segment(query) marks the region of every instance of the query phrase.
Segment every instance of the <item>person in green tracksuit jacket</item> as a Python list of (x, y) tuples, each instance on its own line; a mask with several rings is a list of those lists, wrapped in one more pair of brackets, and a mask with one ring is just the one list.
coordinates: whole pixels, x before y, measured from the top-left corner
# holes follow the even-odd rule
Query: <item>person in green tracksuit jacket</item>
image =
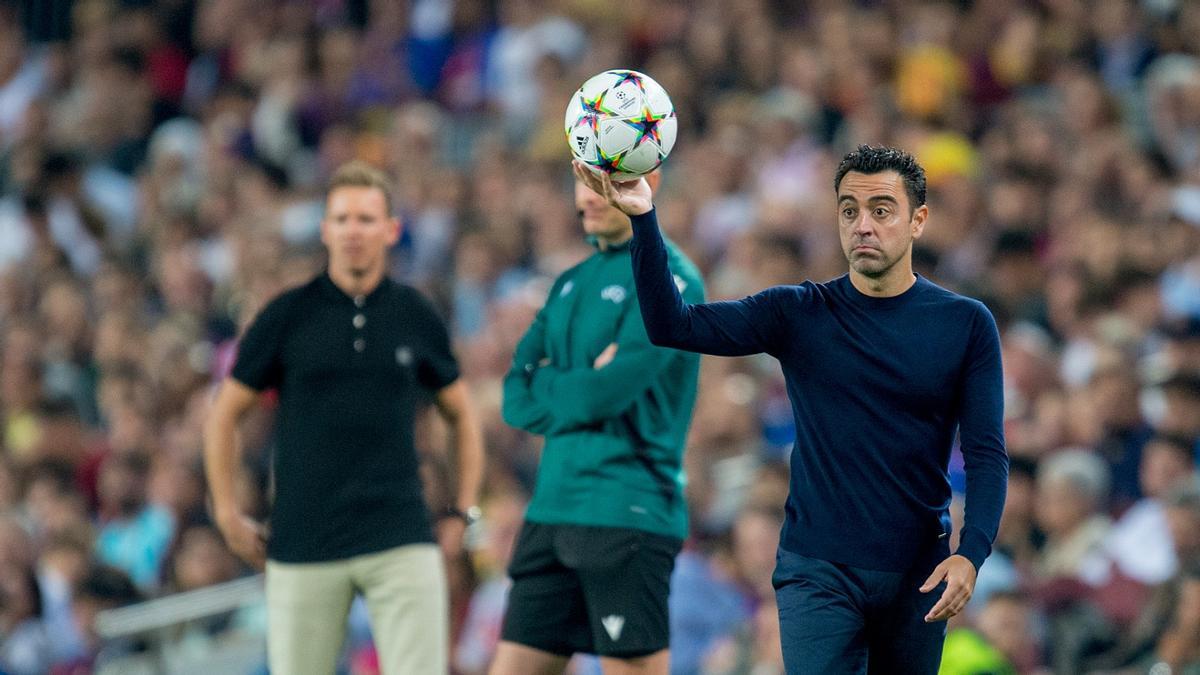
[[(560, 672), (575, 652), (598, 654), (606, 671), (667, 674), (669, 657), (667, 599), (674, 560), (687, 533), (682, 457), (696, 393), (699, 356), (650, 345), (637, 303), (629, 249), (633, 231), (629, 218), (577, 181), (574, 196), (585, 232), (598, 251), (556, 279), (545, 303), (515, 351), (513, 365), (504, 382), (503, 416), (508, 424), (546, 437), (535, 488), (509, 569), (513, 584), (492, 675)], [(705, 291), (697, 267), (673, 246), (667, 245), (677, 285), (688, 302), (702, 302)]]

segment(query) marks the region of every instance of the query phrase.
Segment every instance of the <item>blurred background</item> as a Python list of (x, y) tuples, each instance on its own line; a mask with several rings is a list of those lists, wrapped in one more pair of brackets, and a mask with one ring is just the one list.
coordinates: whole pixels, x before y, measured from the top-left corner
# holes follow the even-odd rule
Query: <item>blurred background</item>
[[(1002, 328), (1011, 480), (1001, 533), (966, 613), (951, 623), (944, 673), (1200, 672), (1200, 262), (1200, 2), (1185, 0), (789, 1), (781, 0), (308, 0), (0, 0), (0, 673), (264, 672), (264, 614), (254, 578), (226, 549), (205, 511), (200, 431), (212, 387), (229, 371), (239, 330), (275, 294), (321, 270), (322, 183), (339, 163), (361, 157), (393, 175), (406, 232), (392, 257), (395, 275), (432, 296), (452, 325), (456, 348), (484, 421), (490, 458), (483, 521), (468, 554), (452, 565), (455, 673), (483, 673), (497, 638), (506, 588), (504, 570), (536, 469), (540, 440), (506, 427), (499, 417), (500, 379), (554, 276), (589, 254), (575, 212), (562, 118), (568, 97), (587, 77), (614, 66), (641, 69), (666, 86), (678, 111), (680, 134), (657, 198), (663, 228), (703, 269), (711, 298), (737, 298), (769, 285), (831, 278), (846, 271), (836, 234), (832, 177), (838, 159), (859, 142), (894, 144), (913, 152), (927, 169), (932, 216), (913, 256), (921, 275), (987, 302)], [(792, 418), (778, 367), (771, 358), (706, 359), (686, 457), (693, 534), (678, 562), (671, 603), (673, 673), (782, 674), (771, 574), (785, 493)], [(244, 429), (247, 472), (239, 493), (248, 512), (266, 515), (272, 414), (269, 400)], [(446, 491), (445, 431), (431, 421), (420, 430), (431, 501)], [(377, 673), (365, 612), (355, 607), (343, 667), (349, 674)], [(595, 663), (577, 658), (573, 672), (595, 673)], [(953, 487), (965, 485), (956, 454)]]

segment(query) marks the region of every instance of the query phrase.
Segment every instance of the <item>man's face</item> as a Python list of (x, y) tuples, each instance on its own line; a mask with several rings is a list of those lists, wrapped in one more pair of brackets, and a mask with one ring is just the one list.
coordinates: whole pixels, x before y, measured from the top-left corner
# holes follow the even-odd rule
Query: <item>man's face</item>
[(1152, 441), (1144, 447), (1139, 473), (1140, 483), (1143, 493), (1149, 497), (1160, 498), (1177, 485), (1187, 480), (1192, 470), (1192, 464), (1189, 457), (1185, 457), (1163, 441)]
[(903, 180), (897, 172), (889, 171), (873, 174), (850, 171), (843, 177), (838, 190), (838, 212), (839, 234), (844, 253), (852, 270), (868, 278), (881, 278), (899, 262), (910, 257), (912, 241), (920, 236), (929, 209), (923, 205), (910, 213), (909, 202)]
[(580, 182), (575, 181), (575, 202), (576, 208), (580, 213), (584, 230), (586, 234), (609, 239), (621, 239), (623, 234), (627, 232), (631, 233), (631, 225), (629, 219), (618, 209), (608, 204), (604, 197), (598, 194)]
[(385, 197), (382, 191), (374, 187), (343, 186), (335, 189), (328, 195), (325, 216), (321, 224), (321, 240), (328, 249), (331, 268), (355, 277), (365, 276), (383, 268), (385, 264), (387, 250), (399, 239), (400, 229), (399, 221), (388, 214)]
[(98, 485), (99, 499), (104, 508), (122, 517), (130, 517), (138, 513), (144, 503), (145, 495), (145, 482), (143, 477), (124, 465), (116, 458), (105, 463), (101, 471)]
[(983, 609), (978, 618), (978, 627), (990, 643), (1011, 659), (1019, 657), (1028, 642), (1028, 612), (1023, 603), (1010, 599), (990, 601)]

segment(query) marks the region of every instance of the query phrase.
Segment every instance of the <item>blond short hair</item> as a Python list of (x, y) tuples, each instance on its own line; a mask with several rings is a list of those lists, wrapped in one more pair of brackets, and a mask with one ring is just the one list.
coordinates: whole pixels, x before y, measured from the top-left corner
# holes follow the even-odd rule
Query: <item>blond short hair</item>
[(385, 200), (385, 207), (389, 216), (393, 214), (393, 206), (391, 184), (390, 179), (380, 170), (365, 162), (358, 160), (354, 160), (341, 165), (336, 169), (329, 182), (327, 196), (338, 188), (345, 187), (356, 187), (375, 188), (381, 191)]

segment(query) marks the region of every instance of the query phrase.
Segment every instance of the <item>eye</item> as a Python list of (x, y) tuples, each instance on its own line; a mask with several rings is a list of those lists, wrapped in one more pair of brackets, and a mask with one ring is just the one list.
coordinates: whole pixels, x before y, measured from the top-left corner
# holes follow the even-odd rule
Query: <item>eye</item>
[(879, 218), (883, 218), (888, 214), (888, 210), (883, 207), (877, 207), (874, 211), (875, 216)]
[(844, 218), (851, 219), (854, 217), (854, 209), (847, 207), (842, 210), (842, 214)]

